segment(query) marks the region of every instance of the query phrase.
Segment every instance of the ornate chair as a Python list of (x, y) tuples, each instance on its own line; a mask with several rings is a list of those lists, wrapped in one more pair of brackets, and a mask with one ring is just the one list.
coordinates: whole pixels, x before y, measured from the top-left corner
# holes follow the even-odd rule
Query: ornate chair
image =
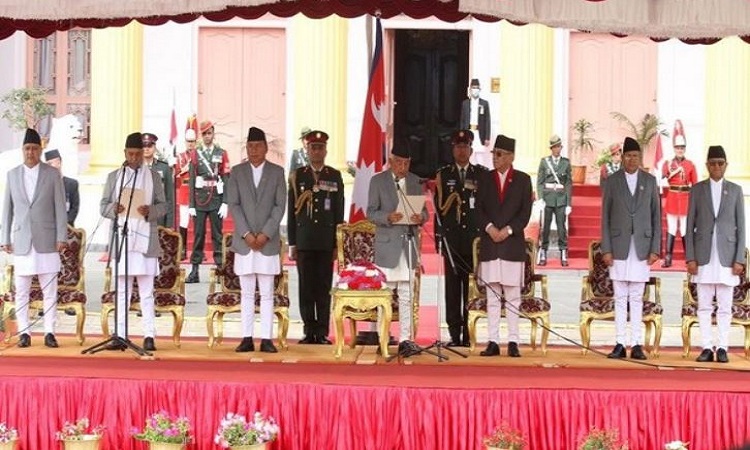
[[(58, 295), (57, 310), (71, 309), (75, 311), (76, 319), (76, 336), (79, 344), (83, 344), (85, 339), (83, 332), (86, 315), (86, 306), (87, 298), (85, 292), (85, 278), (83, 261), (86, 245), (86, 235), (84, 230), (67, 226), (67, 246), (60, 252), (61, 264), (61, 270), (58, 275)], [(7, 323), (15, 307), (15, 288), (13, 284), (14, 267), (8, 264), (5, 275), (5, 287), (3, 297), (3, 317)], [(43, 310), (43, 298), (42, 291), (39, 285), (38, 278), (34, 275), (30, 295), (30, 309)], [(12, 333), (6, 333), (5, 341), (9, 343)]]
[[(542, 331), (541, 346), (542, 352), (545, 356), (547, 352), (547, 343), (550, 325), (550, 310), (551, 306), (548, 298), (547, 275), (535, 274), (536, 251), (536, 244), (530, 239), (526, 239), (526, 257), (524, 274), (525, 276), (524, 285), (521, 291), (522, 297), (520, 307), (520, 317), (529, 319), (531, 323), (531, 331), (530, 342), (532, 349), (536, 351), (537, 320), (541, 321), (543, 326)], [(473, 352), (476, 346), (476, 324), (478, 319), (487, 317), (487, 307), (486, 286), (477, 279), (477, 275), (479, 264), (479, 245), (480, 239), (476, 238), (473, 243), (473, 256), (474, 272), (469, 275), (468, 325), (470, 345), (470, 352)], [(505, 298), (501, 296), (501, 317), (506, 317)], [(541, 297), (536, 296), (538, 283)]]
[[(592, 240), (589, 245), (588, 253), (589, 273), (583, 277), (582, 283), (581, 300), (579, 307), (580, 313), (580, 330), (583, 346), (582, 354), (586, 354), (590, 345), (590, 328), (592, 320), (614, 320), (614, 291), (612, 281), (609, 277), (609, 271), (603, 260), (603, 255), (600, 248), (601, 242), (597, 240)], [(644, 288), (643, 301), (643, 321), (645, 328), (645, 344), (654, 358), (659, 356), (662, 327), (662, 309), (660, 291), (660, 278), (651, 276)], [(651, 291), (652, 287), (654, 292), (654, 299), (651, 301)], [(653, 345), (651, 343), (651, 335), (653, 331), (654, 335)]]
[[(180, 336), (184, 321), (184, 313), (186, 301), (185, 294), (185, 269), (180, 267), (180, 261), (181, 249), (183, 244), (179, 233), (169, 228), (159, 226), (158, 231), (160, 247), (159, 260), (160, 271), (154, 280), (154, 293), (155, 311), (165, 313), (171, 313), (174, 319), (172, 333), (173, 341), (176, 347), (180, 348)], [(102, 297), (101, 325), (104, 336), (109, 336), (108, 316), (115, 310), (115, 293), (112, 289), (112, 268), (108, 266), (105, 270), (105, 292)], [(137, 281), (135, 279), (130, 290), (131, 296), (130, 312), (137, 312), (141, 310)]]
[[(745, 332), (744, 347), (746, 358), (750, 358), (750, 284), (749, 282), (746, 267), (740, 276), (740, 283), (734, 287), (733, 294), (732, 318), (731, 324), (742, 326)], [(683, 357), (689, 357), (691, 338), (691, 327), (698, 322), (697, 313), (698, 308), (697, 295), (697, 284), (690, 282), (690, 274), (683, 283), (682, 328), (683, 352)], [(716, 301), (714, 297), (714, 309), (712, 315), (712, 323), (716, 325)], [(746, 249), (746, 259), (748, 255), (748, 250)]]
[[(241, 293), (239, 277), (234, 273), (234, 263), (235, 253), (231, 250), (232, 240), (232, 233), (225, 233), (222, 240), (223, 264), (218, 268), (210, 268), (209, 283), (209, 293), (207, 297), (207, 317), (208, 346), (213, 347), (215, 343), (221, 343), (223, 339), (224, 325), (223, 318), (226, 313), (240, 313)], [(274, 312), (278, 321), (278, 343), (283, 348), (288, 348), (287, 337), (289, 321), (288, 271), (282, 268), (281, 273), (274, 278)], [(256, 314), (260, 309), (260, 295), (256, 287), (255, 302), (255, 308)], [(283, 247), (279, 257), (284, 254), (283, 253)]]
[[(376, 225), (370, 221), (364, 220), (354, 223), (343, 223), (338, 225), (336, 233), (337, 243), (337, 264), (339, 272), (349, 264), (355, 261), (363, 261), (374, 262), (375, 256), (375, 235)], [(356, 325), (357, 321), (377, 322), (378, 314), (376, 310), (361, 311), (351, 307), (343, 307), (342, 312), (342, 317), (333, 317), (334, 321), (348, 318), (350, 322), (351, 341), (350, 347), (355, 348)], [(413, 285), (411, 290), (412, 298), (416, 300), (412, 301), (412, 325), (413, 335), (416, 336), (419, 322), (419, 304), (421, 280), (421, 269), (414, 270)], [(391, 321), (399, 321), (399, 314), (398, 293), (394, 290), (392, 301), (392, 312)]]

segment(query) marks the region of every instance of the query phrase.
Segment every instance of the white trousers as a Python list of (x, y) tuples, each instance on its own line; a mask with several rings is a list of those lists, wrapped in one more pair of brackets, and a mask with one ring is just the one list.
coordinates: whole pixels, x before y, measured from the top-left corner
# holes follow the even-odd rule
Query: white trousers
[(628, 345), (627, 336), (628, 303), (630, 306), (630, 314), (631, 336), (629, 346), (642, 345), (643, 339), (643, 295), (645, 287), (645, 282), (613, 281), (615, 301), (615, 306), (614, 310), (615, 314), (616, 342), (623, 345)]
[(261, 339), (272, 339), (273, 317), (273, 313), (274, 275), (266, 274), (249, 274), (239, 276), (241, 289), (241, 323), (242, 337), (252, 337), (254, 328), (255, 316), (255, 298), (256, 284), (260, 295)]
[(487, 284), (487, 303), (488, 325), (488, 340), (499, 344), (500, 340), (500, 330), (499, 330), (501, 315), (501, 296), (503, 292), (505, 293), (506, 305), (506, 316), (508, 324), (508, 342), (519, 342), (519, 310), (521, 302), (521, 290), (520, 286), (509, 286), (494, 282)]
[(671, 214), (667, 214), (666, 218), (667, 220), (667, 224), (668, 234), (675, 236), (679, 225), (680, 236), (684, 237), (686, 232), (686, 216), (675, 215)]
[[(187, 205), (179, 205), (179, 227), (182, 228), (188, 228), (189, 226), (189, 209)], [(187, 243), (183, 243), (183, 246), (188, 244)]]
[[(126, 337), (127, 333), (125, 322), (129, 309), (133, 286), (133, 279), (137, 279), (140, 301), (140, 306), (142, 314), (143, 337), (156, 337), (155, 316), (155, 303), (153, 293), (154, 275), (140, 275), (124, 277), (124, 275), (117, 277), (117, 306), (118, 310), (116, 328), (116, 335), (122, 337)], [(125, 288), (126, 284), (128, 287), (128, 300), (126, 306)]]
[[(38, 275), (40, 285), (43, 293), (44, 333), (54, 333), (57, 313), (56, 308), (58, 288), (57, 279), (58, 273), (47, 273)], [(16, 293), (15, 297), (17, 322), (19, 334), (31, 334), (29, 323), (28, 311), (30, 300), (30, 292), (33, 276), (19, 275), (15, 275), (14, 280), (16, 288)]]
[(729, 345), (729, 334), (732, 316), (733, 287), (722, 284), (697, 283), (698, 309), (697, 313), (701, 335), (701, 341), (704, 349), (712, 349), (712, 323), (711, 318), (713, 310), (713, 306), (712, 302), (715, 295), (717, 299), (717, 314), (716, 318), (718, 331), (718, 343), (717, 348), (722, 348), (727, 350)]
[[(413, 309), (411, 298), (411, 291), (408, 280), (399, 282), (386, 282), (389, 289), (397, 289), (399, 297), (399, 341), (410, 340), (415, 340), (416, 336), (413, 335), (412, 325)], [(377, 324), (373, 323), (370, 327), (370, 331), (375, 331), (379, 331), (382, 322), (379, 315)], [(372, 330), (373, 326), (377, 326), (376, 330)]]

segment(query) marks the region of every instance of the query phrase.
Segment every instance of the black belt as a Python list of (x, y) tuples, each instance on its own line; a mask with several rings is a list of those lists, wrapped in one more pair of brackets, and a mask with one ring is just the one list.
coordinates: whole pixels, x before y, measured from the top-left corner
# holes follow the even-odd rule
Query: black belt
[(669, 186), (669, 190), (672, 192), (689, 192), (690, 190), (690, 186)]

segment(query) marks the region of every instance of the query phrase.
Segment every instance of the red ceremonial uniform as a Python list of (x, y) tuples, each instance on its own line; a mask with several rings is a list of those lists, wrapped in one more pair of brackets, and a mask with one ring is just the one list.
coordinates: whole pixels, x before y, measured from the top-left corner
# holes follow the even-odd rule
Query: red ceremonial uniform
[[(665, 210), (667, 214), (682, 216), (687, 216), (689, 195), (690, 187), (697, 183), (697, 173), (695, 165), (690, 161), (686, 159), (679, 160), (675, 158), (664, 163), (662, 170), (662, 177), (667, 179), (669, 186), (666, 195)], [(670, 172), (674, 175), (669, 176)]]
[(176, 173), (177, 195), (177, 205), (189, 206), (189, 167), (191, 158), (190, 151), (186, 150), (178, 155), (175, 173)]

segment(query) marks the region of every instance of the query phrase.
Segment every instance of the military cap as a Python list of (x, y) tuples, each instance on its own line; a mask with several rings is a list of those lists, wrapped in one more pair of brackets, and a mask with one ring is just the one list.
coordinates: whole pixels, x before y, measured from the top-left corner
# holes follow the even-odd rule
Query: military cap
[(473, 132), (465, 129), (461, 129), (454, 132), (451, 137), (451, 141), (453, 145), (464, 143), (462, 144), (470, 144), (473, 142), (474, 136)]
[(319, 144), (326, 144), (329, 138), (328, 134), (322, 131), (318, 130), (313, 130), (308, 133), (305, 137), (306, 141), (310, 144), (318, 143)]
[(552, 135), (549, 140), (549, 147), (551, 148), (560, 145), (562, 145), (562, 141), (560, 137), (557, 135)]
[(210, 129), (214, 127), (214, 123), (209, 120), (205, 120), (205, 121), (200, 122), (199, 129), (201, 133), (203, 133)]
[(158, 137), (152, 133), (143, 133), (142, 136), (143, 142), (143, 146), (148, 146), (152, 144), (154, 144), (158, 141)]

